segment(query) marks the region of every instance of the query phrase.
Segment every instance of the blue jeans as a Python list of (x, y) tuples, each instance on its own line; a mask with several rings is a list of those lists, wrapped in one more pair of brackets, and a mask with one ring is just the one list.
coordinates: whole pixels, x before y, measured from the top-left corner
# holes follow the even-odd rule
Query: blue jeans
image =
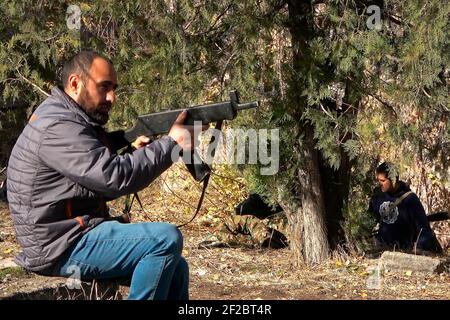
[(168, 299), (175, 300), (188, 300), (189, 272), (187, 262), (181, 256), (183, 241), (181, 233), (175, 226), (167, 223), (139, 223), (123, 224), (116, 221), (108, 221), (100, 224), (82, 236), (63, 256), (56, 269), (56, 275), (68, 277), (73, 276), (74, 270), (79, 268), (81, 279), (131, 278), (130, 290), (128, 299), (135, 300), (153, 299), (158, 300)]

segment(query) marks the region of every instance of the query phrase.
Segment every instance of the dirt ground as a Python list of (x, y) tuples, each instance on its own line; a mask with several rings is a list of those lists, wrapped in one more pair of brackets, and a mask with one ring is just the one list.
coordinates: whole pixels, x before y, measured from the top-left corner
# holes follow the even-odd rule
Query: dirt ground
[[(184, 237), (184, 247), (183, 254), (190, 266), (190, 299), (236, 300), (245, 299), (267, 300), (354, 299), (435, 299), (446, 300), (450, 299), (450, 275), (446, 273), (429, 275), (414, 273), (408, 270), (401, 272), (382, 270), (378, 289), (369, 289), (370, 277), (368, 267), (377, 264), (377, 260), (362, 256), (341, 254), (337, 255), (321, 266), (313, 267), (302, 266), (296, 267), (292, 264), (291, 252), (288, 248), (275, 250), (241, 245), (230, 247), (204, 248), (198, 245), (204, 241), (211, 239), (217, 234), (218, 227), (225, 216), (234, 212), (234, 205), (243, 199), (247, 192), (244, 182), (236, 176), (227, 177), (214, 174), (211, 180), (201, 213), (194, 221), (181, 229)], [(177, 225), (190, 220), (196, 207), (201, 188), (197, 183), (193, 182), (186, 172), (176, 165), (166, 172), (148, 188), (139, 193), (145, 212), (135, 203), (132, 210), (133, 222), (146, 221), (166, 221)], [(54, 288), (64, 283), (66, 279), (43, 277), (24, 272), (21, 268), (0, 270), (0, 297), (10, 297), (21, 292), (35, 292), (40, 288), (48, 288), (27, 298), (64, 299)], [(0, 259), (11, 258), (19, 252), (8, 208), (6, 204), (0, 202)], [(110, 207), (123, 208), (123, 198), (110, 204)], [(126, 287), (122, 293), (126, 294)]]
[[(368, 276), (367, 267), (376, 261), (362, 257), (342, 257), (331, 259), (324, 265), (314, 268), (303, 266), (295, 268), (291, 262), (291, 254), (288, 248), (275, 250), (244, 247), (212, 248), (202, 248), (198, 246), (212, 230), (196, 221), (183, 229), (185, 244), (183, 253), (189, 263), (191, 279), (190, 292), (191, 299), (228, 300), (232, 299), (281, 300), (342, 299), (439, 299), (446, 300), (450, 299), (450, 277), (448, 273), (429, 275), (407, 272), (403, 273), (386, 271), (382, 273), (381, 285), (380, 289), (371, 289), (367, 287)], [(57, 286), (64, 281), (59, 278), (51, 278), (38, 276), (20, 271), (7, 271), (0, 274), (0, 297), (6, 297), (18, 292), (30, 292), (39, 288)], [(16, 242), (7, 206), (0, 204), (0, 253), (2, 258), (13, 257), (20, 249)], [(62, 297), (53, 296), (57, 299)]]

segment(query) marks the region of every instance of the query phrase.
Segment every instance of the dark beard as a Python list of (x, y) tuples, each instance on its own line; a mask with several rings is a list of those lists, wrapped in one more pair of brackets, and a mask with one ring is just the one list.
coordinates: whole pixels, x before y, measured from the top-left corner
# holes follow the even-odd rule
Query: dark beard
[(102, 126), (106, 124), (107, 123), (109, 119), (109, 115), (104, 113), (101, 113), (97, 111), (89, 111), (84, 108), (83, 109), (86, 113), (93, 121)]
[(82, 93), (79, 98), (79, 103), (78, 103), (80, 106), (91, 119), (96, 123), (102, 126), (106, 124), (109, 120), (109, 116), (108, 112), (104, 113), (105, 112), (100, 112), (93, 107), (89, 107), (89, 97), (88, 93), (84, 90), (83, 89)]

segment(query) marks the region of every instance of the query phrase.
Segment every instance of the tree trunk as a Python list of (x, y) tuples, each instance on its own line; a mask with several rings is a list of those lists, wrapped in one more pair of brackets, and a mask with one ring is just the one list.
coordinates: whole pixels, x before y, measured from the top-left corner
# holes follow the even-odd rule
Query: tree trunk
[[(296, 263), (304, 262), (309, 265), (321, 263), (328, 258), (329, 248), (325, 223), (325, 208), (319, 163), (319, 155), (315, 147), (313, 127), (300, 120), (298, 124), (303, 137), (298, 146), (298, 150), (293, 151), (300, 160), (301, 165), (297, 172), (296, 190), (281, 193), (279, 201), (286, 213), (291, 227), (290, 234), (290, 243)], [(308, 45), (308, 40), (313, 34), (312, 26), (308, 19), (312, 18), (311, 1), (289, 1), (288, 5), (289, 13), (289, 28), (292, 36), (293, 64), (294, 74), (302, 74), (309, 62), (307, 53), (304, 52)], [(301, 96), (303, 81), (294, 77), (289, 84), (290, 98), (290, 103), (297, 114), (296, 118), (300, 119), (302, 111), (306, 106), (305, 97)]]
[(351, 164), (349, 158), (342, 149), (341, 151), (341, 163), (339, 169), (335, 170), (326, 165), (325, 160), (320, 157), (320, 171), (324, 194), (325, 209), (326, 215), (327, 237), (331, 250), (337, 249), (339, 246), (343, 246), (345, 242), (345, 235), (342, 223), (344, 219), (343, 212), (346, 200), (348, 200), (350, 183), (350, 174)]
[(303, 232), (303, 255), (304, 261), (308, 264), (317, 264), (322, 262), (328, 258), (329, 248), (329, 244), (327, 238), (327, 232), (325, 222), (326, 215), (324, 197), (319, 166), (319, 156), (317, 150), (315, 150), (315, 143), (313, 137), (313, 128), (304, 125), (305, 140), (301, 155), (304, 166), (298, 170), (299, 188), (299, 194), (302, 204), (302, 208), (299, 219), (302, 220)]
[[(349, 157), (342, 146), (340, 146), (340, 164), (338, 169), (336, 170), (327, 165), (324, 159), (320, 156), (320, 169), (325, 201), (327, 236), (331, 250), (337, 249), (339, 247), (345, 247), (345, 232), (342, 225), (344, 218), (344, 211), (345, 205), (349, 198), (351, 169), (354, 163)], [(346, 104), (338, 109), (334, 101), (328, 104), (329, 107), (348, 118), (356, 118), (357, 114), (357, 108), (352, 108), (349, 110), (351, 104), (358, 106), (360, 101), (351, 98), (348, 92), (350, 86), (346, 86), (346, 93), (343, 98)], [(345, 143), (348, 140), (353, 138), (352, 133), (346, 132), (340, 139), (341, 143)]]
[(328, 258), (329, 250), (325, 221), (325, 209), (319, 165), (318, 152), (314, 149), (313, 131), (312, 127), (305, 126), (303, 130), (305, 137), (300, 147), (294, 151), (295, 155), (300, 158), (303, 165), (297, 171), (297, 178), (295, 190), (288, 190), (281, 182), (278, 187), (278, 203), (280, 204), (287, 216), (290, 228), (289, 232), (290, 246), (293, 253), (294, 262), (298, 267), (302, 262), (311, 265), (319, 264)]
[[(314, 127), (310, 124), (300, 120), (297, 127), (303, 136), (295, 153), (301, 165), (297, 172), (298, 178), (296, 190), (290, 190), (289, 199), (279, 199), (288, 216), (291, 227), (291, 245), (295, 258), (309, 264), (319, 263), (325, 260), (328, 256), (330, 248), (345, 247), (345, 234), (342, 223), (344, 219), (344, 209), (349, 196), (351, 170), (353, 163), (341, 145), (340, 148), (340, 164), (338, 169), (333, 169), (315, 148)], [(288, 24), (292, 42), (292, 66), (293, 72), (289, 84), (289, 94), (287, 94), (288, 108), (292, 113), (294, 119), (301, 119), (303, 113), (308, 106), (304, 94), (306, 78), (311, 71), (315, 53), (310, 50), (310, 41), (316, 36), (311, 1), (305, 0), (290, 0), (288, 4), (289, 19)], [(361, 95), (346, 81), (345, 90), (338, 106), (336, 99), (326, 99), (322, 104), (328, 109), (340, 116), (351, 119), (356, 118)], [(324, 74), (334, 75), (336, 71), (332, 63), (321, 66)], [(343, 143), (352, 138), (352, 132), (346, 131), (339, 139), (339, 143)], [(296, 204), (289, 207), (288, 202)]]
[[(354, 164), (354, 160), (351, 160), (341, 144), (340, 146), (340, 163), (339, 168), (335, 170), (326, 165), (322, 158), (320, 162), (320, 169), (324, 190), (326, 217), (327, 235), (331, 250), (339, 248), (346, 247), (346, 242), (345, 232), (342, 225), (344, 218), (344, 211), (346, 203), (349, 199), (351, 170)], [(338, 106), (336, 100), (328, 100), (324, 103), (327, 107), (336, 112), (338, 116), (342, 116), (349, 120), (356, 120), (362, 95), (347, 81), (345, 84), (345, 92), (342, 98), (342, 103)], [(353, 138), (353, 134), (347, 130), (339, 139), (342, 144)]]

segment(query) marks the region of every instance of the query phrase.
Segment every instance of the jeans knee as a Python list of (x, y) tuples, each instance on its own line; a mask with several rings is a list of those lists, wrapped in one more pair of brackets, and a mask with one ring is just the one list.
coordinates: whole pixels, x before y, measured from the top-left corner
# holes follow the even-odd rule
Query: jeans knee
[(167, 224), (166, 226), (166, 230), (164, 231), (166, 235), (165, 240), (166, 238), (166, 243), (168, 247), (171, 251), (180, 255), (181, 255), (182, 250), (183, 246), (183, 237), (180, 231), (176, 226), (171, 224)]

